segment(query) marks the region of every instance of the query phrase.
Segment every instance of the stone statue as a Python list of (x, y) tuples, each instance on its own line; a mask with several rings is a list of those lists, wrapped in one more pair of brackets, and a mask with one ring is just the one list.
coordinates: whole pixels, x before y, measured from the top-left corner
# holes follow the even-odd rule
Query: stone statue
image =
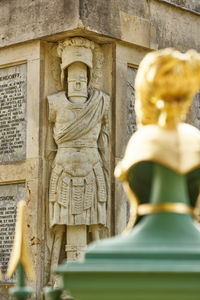
[[(107, 209), (109, 193), (108, 190), (108, 149), (109, 135), (108, 128), (109, 96), (97, 89), (88, 89), (88, 85), (94, 78), (93, 62), (94, 58), (95, 44), (91, 41), (81, 38), (69, 38), (59, 44), (58, 49), (58, 53), (62, 60), (61, 67), (61, 81), (65, 90), (52, 95), (48, 96), (49, 110), (49, 121), (56, 147), (50, 146), (49, 159), (52, 160), (52, 168), (49, 189), (49, 216), (50, 228), (54, 234), (54, 241), (52, 247), (51, 266), (58, 264), (61, 246), (64, 232), (66, 232), (66, 246), (67, 258), (70, 260), (75, 260), (80, 257), (87, 243), (88, 232), (91, 232), (92, 240), (99, 240), (99, 231), (108, 226)], [(56, 153), (55, 158), (52, 159), (53, 153)]]

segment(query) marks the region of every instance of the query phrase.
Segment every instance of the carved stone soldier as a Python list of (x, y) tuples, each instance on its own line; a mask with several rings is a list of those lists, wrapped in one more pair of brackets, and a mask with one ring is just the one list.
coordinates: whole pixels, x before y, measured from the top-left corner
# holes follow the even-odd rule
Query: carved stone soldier
[(88, 230), (92, 233), (92, 240), (99, 239), (99, 232), (102, 228), (106, 228), (108, 224), (107, 215), (108, 193), (108, 138), (109, 140), (108, 128), (109, 96), (97, 89), (88, 89), (89, 80), (91, 79), (93, 67), (93, 55), (95, 44), (91, 41), (81, 38), (70, 38), (59, 44), (58, 49), (58, 53), (62, 60), (61, 67), (61, 80), (66, 89), (53, 95), (48, 96), (49, 110), (49, 122), (53, 132), (53, 136), (56, 146), (56, 154), (52, 164), (52, 168), (49, 191), (49, 216), (50, 228), (54, 233), (54, 242), (52, 247), (51, 266), (58, 264), (63, 235), (66, 230), (66, 250), (68, 259), (73, 260), (78, 259), (87, 243)]

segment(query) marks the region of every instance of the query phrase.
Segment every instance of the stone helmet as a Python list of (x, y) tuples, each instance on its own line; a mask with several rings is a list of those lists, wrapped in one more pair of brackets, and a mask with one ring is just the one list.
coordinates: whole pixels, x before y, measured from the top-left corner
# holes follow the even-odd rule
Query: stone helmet
[(57, 47), (58, 56), (61, 57), (61, 83), (64, 88), (65, 72), (66, 68), (70, 65), (75, 62), (81, 62), (87, 65), (87, 66), (89, 70), (89, 77), (91, 76), (91, 72), (93, 65), (93, 51), (95, 46), (93, 42), (87, 39), (80, 37), (76, 37), (72, 38), (68, 38), (63, 41), (59, 42), (58, 49)]

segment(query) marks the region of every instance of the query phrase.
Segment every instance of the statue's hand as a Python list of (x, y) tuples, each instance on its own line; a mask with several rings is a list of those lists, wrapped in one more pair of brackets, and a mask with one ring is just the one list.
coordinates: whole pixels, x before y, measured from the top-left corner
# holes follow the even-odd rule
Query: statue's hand
[(47, 150), (46, 153), (46, 158), (49, 162), (51, 166), (55, 158), (56, 152), (57, 151), (53, 151)]

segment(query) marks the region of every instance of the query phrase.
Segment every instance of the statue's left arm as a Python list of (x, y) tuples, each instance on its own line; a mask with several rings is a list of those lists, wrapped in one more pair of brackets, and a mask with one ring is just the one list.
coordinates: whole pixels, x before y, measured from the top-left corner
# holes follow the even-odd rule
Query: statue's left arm
[(104, 172), (105, 172), (106, 176), (108, 176), (109, 168), (109, 112), (110, 102), (110, 98), (108, 95), (104, 95), (105, 107), (104, 114), (102, 120), (102, 125), (100, 134), (98, 140), (98, 147), (102, 160)]
[(110, 228), (110, 194), (109, 173), (109, 166), (110, 162), (109, 147), (109, 115), (110, 101), (110, 97), (106, 95), (104, 97), (105, 108), (102, 120), (101, 132), (100, 133), (98, 141), (98, 147), (100, 155), (101, 155), (103, 172), (105, 177), (106, 189), (106, 193), (107, 197), (105, 200), (107, 209), (106, 216), (106, 227), (107, 229), (102, 232), (102, 238), (105, 238), (109, 236)]

